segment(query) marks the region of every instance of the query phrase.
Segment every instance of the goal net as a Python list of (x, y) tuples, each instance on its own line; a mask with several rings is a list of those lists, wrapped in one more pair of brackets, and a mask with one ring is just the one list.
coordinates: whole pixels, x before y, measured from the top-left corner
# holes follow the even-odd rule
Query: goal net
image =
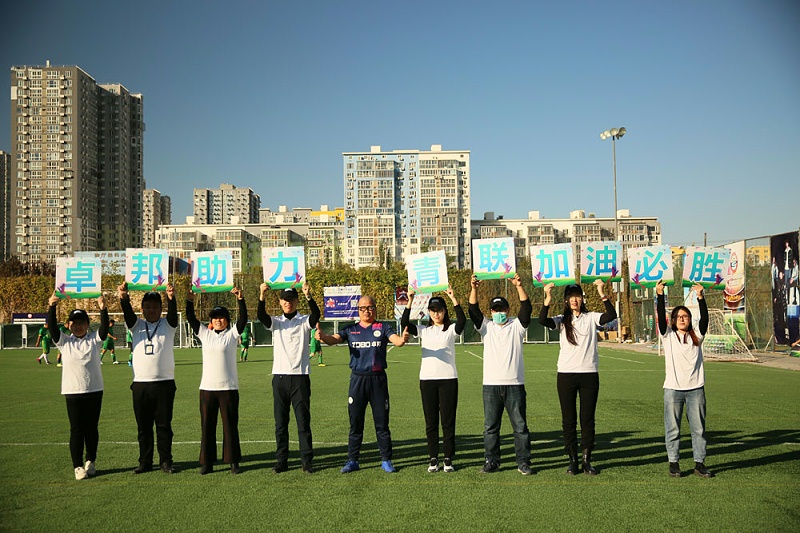
[(703, 343), (703, 355), (706, 360), (729, 361), (759, 361), (749, 349), (734, 327), (730, 313), (726, 313), (718, 309), (709, 309), (709, 327)]

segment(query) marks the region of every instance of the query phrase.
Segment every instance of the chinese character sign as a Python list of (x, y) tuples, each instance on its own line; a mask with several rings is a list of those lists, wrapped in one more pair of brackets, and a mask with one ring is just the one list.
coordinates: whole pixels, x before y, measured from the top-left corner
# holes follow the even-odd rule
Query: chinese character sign
[(137, 249), (131, 248), (126, 250), (125, 277), (129, 290), (156, 291), (165, 291), (168, 280), (169, 262), (167, 251), (158, 249)]
[(80, 298), (97, 298), (102, 295), (101, 284), (101, 264), (99, 260), (93, 259), (65, 258), (57, 258), (56, 265), (56, 295), (61, 299)]
[(541, 287), (552, 282), (556, 286), (563, 286), (575, 283), (575, 277), (576, 265), (574, 251), (571, 243), (562, 243), (564, 244), (530, 246), (530, 258), (534, 287)]
[(481, 239), (473, 240), (472, 245), (473, 272), (479, 280), (494, 279), (513, 278), (516, 273), (515, 248), (513, 238), (494, 238), (490, 239)]
[(442, 249), (441, 251), (428, 252), (410, 255), (407, 260), (408, 282), (409, 286), (413, 288), (416, 293), (424, 293), (429, 294), (438, 291), (446, 290), (449, 285), (445, 253)]
[(715, 289), (724, 290), (726, 286), (725, 278), (729, 270), (730, 250), (725, 248), (703, 247), (688, 247), (684, 256), (683, 287), (689, 287), (696, 283), (707, 289)]
[(305, 280), (305, 256), (303, 247), (289, 247), (285, 248), (262, 248), (262, 262), (264, 281), (273, 289), (300, 288)]
[(194, 252), (191, 254), (192, 268), (192, 292), (196, 293), (211, 292), (226, 292), (231, 290), (234, 286), (232, 259), (230, 252), (211, 251), (207, 252)]
[(627, 252), (630, 283), (630, 288), (638, 288), (655, 287), (659, 280), (664, 280), (665, 284), (669, 286), (674, 284), (674, 280), (671, 248), (667, 245), (630, 248)]
[(591, 283), (598, 279), (606, 282), (610, 281), (617, 282), (621, 280), (622, 246), (620, 242), (616, 241), (595, 241), (597, 242), (581, 243), (581, 266), (580, 270), (581, 274), (581, 283)]

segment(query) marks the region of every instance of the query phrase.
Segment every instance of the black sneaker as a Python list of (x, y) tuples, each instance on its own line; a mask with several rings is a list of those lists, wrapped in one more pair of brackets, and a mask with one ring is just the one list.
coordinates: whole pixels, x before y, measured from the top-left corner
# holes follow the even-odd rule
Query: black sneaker
[(528, 476), (533, 474), (533, 472), (529, 464), (527, 463), (522, 463), (518, 465), (518, 472), (519, 472), (523, 475)]
[(177, 472), (177, 469), (173, 466), (172, 462), (163, 462), (165, 463), (161, 463), (160, 467), (162, 472), (168, 474), (173, 474)]
[(152, 471), (153, 468), (151, 464), (140, 464), (138, 467), (133, 470), (134, 475), (135, 474), (140, 474)]
[(211, 465), (201, 465), (199, 469), (200, 476), (201, 475), (205, 475), (210, 473), (213, 472), (213, 466)]
[(677, 478), (681, 477), (681, 470), (678, 462), (670, 462), (669, 465), (669, 475), (672, 477)]
[(306, 462), (302, 464), (302, 472), (306, 474), (313, 474), (314, 470), (312, 465), (310, 462)]
[(444, 465), (442, 470), (446, 473), (453, 472), (454, 470), (453, 463), (452, 465), (452, 461), (449, 457), (445, 457), (443, 461)]
[(277, 463), (272, 469), (273, 472), (277, 474), (280, 473), (288, 471), (288, 464), (286, 463)]
[(438, 472), (439, 468), (439, 465), (438, 458), (431, 458), (429, 462), (428, 472), (431, 473)]
[(240, 468), (238, 463), (232, 463), (230, 468), (230, 472), (232, 475), (236, 475), (240, 473)]
[(711, 471), (707, 469), (703, 462), (696, 462), (695, 465), (694, 474), (700, 477), (707, 478), (711, 478), (715, 476)]
[(491, 473), (495, 472), (499, 470), (499, 463), (490, 460), (486, 460), (480, 472), (485, 474), (487, 473)]

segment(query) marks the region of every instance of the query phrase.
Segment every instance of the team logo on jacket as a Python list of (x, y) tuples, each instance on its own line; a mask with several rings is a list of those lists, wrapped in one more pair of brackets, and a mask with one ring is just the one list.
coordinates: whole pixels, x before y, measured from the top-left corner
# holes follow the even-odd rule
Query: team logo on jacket
[(373, 336), (376, 338), (380, 338), (382, 334), (383, 333), (379, 330), (374, 330), (373, 332)]

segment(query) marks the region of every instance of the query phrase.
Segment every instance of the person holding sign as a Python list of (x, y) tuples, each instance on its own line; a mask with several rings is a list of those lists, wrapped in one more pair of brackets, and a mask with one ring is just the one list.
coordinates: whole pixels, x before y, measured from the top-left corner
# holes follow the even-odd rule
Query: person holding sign
[(214, 307), (209, 314), (209, 320), (212, 328), (203, 327), (195, 315), (194, 304), (194, 293), (189, 289), (186, 299), (186, 317), (192, 331), (199, 339), (202, 345), (203, 368), (199, 393), (201, 421), (201, 446), (199, 459), (201, 476), (212, 472), (217, 456), (216, 438), (217, 414), (221, 415), (223, 427), (223, 461), (230, 465), (231, 474), (238, 474), (241, 451), (238, 428), (239, 408), (239, 390), (236, 362), (239, 338), (247, 325), (247, 309), (241, 288), (235, 287), (230, 291), (237, 297), (238, 309), (238, 316), (235, 328), (230, 328), (231, 319), (229, 310), (224, 307)]
[(141, 305), (143, 318), (137, 318), (130, 302), (127, 283), (123, 282), (117, 289), (126, 325), (132, 334), (133, 382), (131, 386), (134, 412), (137, 421), (139, 450), (139, 466), (132, 472), (139, 474), (152, 471), (154, 450), (153, 427), (155, 423), (160, 466), (164, 473), (172, 474), (176, 471), (172, 461), (172, 443), (173, 433), (171, 425), (176, 387), (174, 377), (174, 337), (179, 322), (173, 284), (166, 284), (167, 308), (166, 318), (161, 317), (163, 306), (160, 292), (148, 292), (144, 294)]
[[(63, 365), (61, 387), (61, 392), (66, 398), (67, 411), (70, 423), (70, 440), (69, 445), (76, 480), (82, 480), (95, 475), (96, 471), (95, 463), (99, 441), (98, 426), (104, 388), (99, 356), (101, 344), (107, 335), (109, 327), (109, 317), (102, 294), (97, 300), (100, 310), (100, 328), (94, 335), (89, 332), (89, 317), (85, 310), (77, 309), (71, 311), (66, 324), (70, 331), (70, 335), (63, 335), (57, 324), (56, 310), (60, 298), (54, 294), (49, 299), (49, 309), (46, 322), (54, 343), (61, 350)], [(86, 453), (84, 462), (84, 445)]]
[(288, 470), (290, 405), (293, 409), (297, 425), (302, 467), (303, 472), (309, 474), (313, 473), (313, 455), (312, 434), (310, 424), (310, 400), (311, 394), (309, 344), (311, 331), (317, 324), (321, 315), (319, 307), (313, 298), (309, 284), (305, 281), (301, 287), (312, 314), (306, 315), (298, 314), (298, 294), (295, 288), (282, 289), (279, 298), (283, 315), (271, 316), (267, 314), (265, 300), (269, 286), (266, 282), (261, 284), (258, 308), (258, 320), (269, 330), (273, 332), (273, 355), (272, 380), (276, 442), (276, 464), (273, 468), (273, 472), (280, 473)]
[(696, 294), (700, 312), (700, 318), (697, 330), (693, 328), (691, 312), (684, 306), (676, 306), (672, 311), (669, 325), (667, 324), (664, 289), (665, 283), (661, 280), (656, 287), (658, 328), (665, 355), (666, 377), (664, 384), (664, 412), (665, 440), (669, 464), (669, 476), (674, 477), (681, 477), (679, 445), (680, 437), (680, 427), (684, 406), (691, 431), (692, 449), (695, 465), (694, 474), (705, 479), (715, 476), (705, 465), (707, 440), (705, 431), (706, 407), (704, 388), (704, 372), (702, 344), (708, 328), (709, 316), (702, 284), (693, 284), (692, 289)]
[(397, 472), (392, 463), (392, 444), (389, 426), (389, 397), (387, 376), (385, 370), (387, 366), (386, 356), (388, 342), (399, 348), (408, 341), (409, 333), (405, 330), (402, 336), (397, 334), (391, 326), (377, 321), (377, 309), (375, 301), (371, 296), (362, 296), (358, 302), (359, 321), (340, 330), (338, 334), (329, 335), (322, 332), (317, 328), (316, 338), (329, 345), (334, 345), (346, 341), (349, 347), (351, 372), (348, 396), (348, 409), (350, 424), (348, 447), (348, 459), (340, 472), (345, 474), (360, 470), (359, 457), (363, 436), (366, 408), (367, 404), (371, 404), (376, 434), (381, 458), (381, 468), (388, 473)]
[(508, 318), (509, 304), (505, 297), (497, 296), (490, 301), (491, 320), (485, 318), (479, 308), (477, 292), (480, 280), (473, 274), (469, 299), (469, 315), (476, 329), (483, 339), (483, 397), (485, 424), (484, 436), (485, 460), (481, 473), (490, 473), (498, 471), (500, 466), (500, 431), (503, 409), (507, 411), (514, 433), (514, 445), (518, 471), (525, 476), (533, 474), (530, 464), (530, 438), (527, 422), (526, 392), (524, 382), (523, 341), (531, 318), (532, 308), (518, 273), (511, 280), (516, 289), (520, 302), (519, 316), (515, 319)]
[(408, 302), (401, 318), (401, 327), (412, 335), (420, 337), (421, 341), (422, 357), (420, 373), (420, 388), (426, 427), (427, 446), (430, 458), (428, 472), (437, 472), (439, 468), (438, 454), (439, 448), (439, 418), (442, 424), (444, 452), (443, 472), (454, 472), (452, 461), (455, 455), (455, 428), (458, 393), (458, 379), (455, 361), (455, 338), (463, 332), (466, 322), (466, 317), (454, 294), (452, 288), (448, 286), (446, 292), (454, 307), (457, 319), (455, 324), (451, 323), (445, 301), (440, 297), (432, 297), (428, 304), (431, 325), (427, 326), (410, 324), (410, 314), (415, 292), (412, 286), (408, 287)]
[(614, 307), (604, 293), (604, 282), (597, 278), (593, 283), (605, 307), (605, 313), (589, 312), (586, 307), (582, 287), (576, 284), (567, 286), (564, 292), (564, 306), (562, 314), (552, 318), (548, 317), (554, 284), (550, 283), (544, 286), (545, 299), (539, 315), (539, 323), (548, 328), (559, 330), (559, 349), (557, 381), (557, 389), (561, 408), (564, 445), (569, 458), (568, 475), (579, 473), (576, 423), (578, 418), (576, 399), (580, 395), (580, 412), (582, 460), (583, 472), (588, 475), (596, 475), (597, 471), (591, 464), (591, 455), (595, 445), (595, 414), (599, 391), (597, 327), (612, 321), (617, 317)]

